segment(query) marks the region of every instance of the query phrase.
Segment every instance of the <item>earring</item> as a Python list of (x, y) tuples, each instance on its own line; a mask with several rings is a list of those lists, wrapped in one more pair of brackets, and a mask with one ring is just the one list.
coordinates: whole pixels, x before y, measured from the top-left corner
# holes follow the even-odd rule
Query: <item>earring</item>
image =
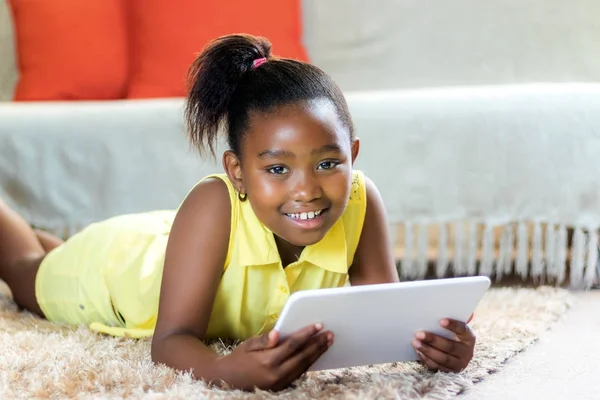
[(240, 192), (242, 191), (238, 191), (238, 198), (240, 202), (245, 202), (247, 198), (247, 194), (245, 193)]

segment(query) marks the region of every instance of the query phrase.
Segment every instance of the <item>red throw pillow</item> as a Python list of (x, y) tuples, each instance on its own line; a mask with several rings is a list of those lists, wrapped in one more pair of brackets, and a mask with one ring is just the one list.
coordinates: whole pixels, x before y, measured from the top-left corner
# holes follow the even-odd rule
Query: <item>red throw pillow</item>
[(167, 6), (165, 0), (128, 0), (130, 21), (130, 55), (131, 69), (128, 98), (171, 97), (184, 96), (186, 79), (188, 69), (197, 55), (209, 41), (224, 35), (234, 33), (245, 33), (263, 36), (271, 40), (273, 53), (282, 57), (307, 60), (307, 56), (301, 41), (301, 13), (300, 0), (257, 0), (251, 1), (229, 0), (173, 0)]
[(8, 0), (12, 11), (15, 39), (15, 47), (19, 73), (19, 78), (14, 96), (14, 100), (96, 100), (125, 98), (128, 78), (128, 47), (125, 11), (122, 0)]

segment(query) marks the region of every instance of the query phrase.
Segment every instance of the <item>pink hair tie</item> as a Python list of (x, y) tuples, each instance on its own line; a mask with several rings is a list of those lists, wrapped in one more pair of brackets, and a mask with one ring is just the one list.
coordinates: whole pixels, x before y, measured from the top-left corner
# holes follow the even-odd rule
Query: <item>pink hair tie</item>
[(268, 61), (266, 57), (262, 57), (264, 58), (255, 59), (252, 64), (252, 68), (254, 69), (258, 67)]

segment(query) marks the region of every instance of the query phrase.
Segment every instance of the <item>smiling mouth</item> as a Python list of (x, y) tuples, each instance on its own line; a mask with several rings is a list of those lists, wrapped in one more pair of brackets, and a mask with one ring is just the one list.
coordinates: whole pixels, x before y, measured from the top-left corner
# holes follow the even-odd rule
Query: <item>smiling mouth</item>
[(292, 219), (301, 221), (312, 220), (320, 216), (325, 210), (326, 209), (320, 209), (322, 210), (317, 210), (313, 211), (298, 213), (285, 213), (283, 214)]

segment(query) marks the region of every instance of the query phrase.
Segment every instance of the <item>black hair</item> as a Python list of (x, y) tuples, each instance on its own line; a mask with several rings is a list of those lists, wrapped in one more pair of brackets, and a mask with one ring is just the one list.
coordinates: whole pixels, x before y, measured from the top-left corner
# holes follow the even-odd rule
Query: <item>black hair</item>
[[(294, 60), (275, 57), (271, 55), (271, 43), (265, 38), (241, 34), (219, 37), (208, 44), (191, 66), (188, 73), (188, 90), (185, 117), (191, 143), (202, 152), (208, 147), (214, 157), (216, 143), (221, 132), (226, 132), (229, 147), (239, 157), (241, 153), (241, 140), (247, 128), (249, 111), (269, 112), (279, 106), (296, 102), (317, 99), (329, 99), (333, 104), (342, 123), (348, 128), (350, 135), (354, 136), (354, 128), (346, 101), (340, 88), (327, 74), (314, 65)], [(254, 68), (253, 61), (266, 57), (266, 62)]]

